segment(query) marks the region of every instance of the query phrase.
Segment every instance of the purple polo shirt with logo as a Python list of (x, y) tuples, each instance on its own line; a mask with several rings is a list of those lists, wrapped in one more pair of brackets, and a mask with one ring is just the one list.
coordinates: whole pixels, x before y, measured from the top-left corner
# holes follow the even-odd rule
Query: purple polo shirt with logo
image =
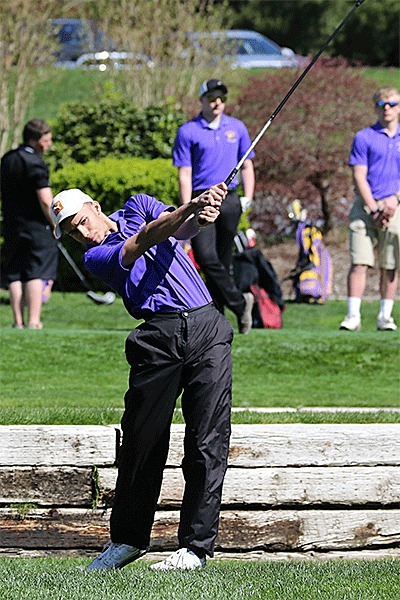
[(354, 139), (350, 155), (349, 163), (351, 166), (358, 165), (363, 165), (368, 167), (367, 180), (369, 184), (374, 198), (378, 200), (397, 193), (400, 188), (400, 124), (394, 137), (389, 137), (380, 123), (378, 122), (373, 125), (357, 132)]
[[(192, 190), (202, 190), (225, 180), (251, 145), (250, 137), (244, 124), (238, 119), (222, 114), (218, 129), (213, 129), (201, 114), (179, 127), (173, 148), (173, 164), (178, 167), (192, 167)], [(230, 189), (238, 187), (238, 176), (236, 176), (230, 185)], [(252, 158), (256, 155), (252, 151), (248, 158)]]
[(100, 245), (88, 247), (84, 257), (84, 263), (87, 269), (121, 295), (126, 309), (136, 319), (145, 318), (156, 312), (168, 312), (196, 308), (212, 302), (209, 292), (188, 256), (176, 239), (171, 237), (151, 248), (138, 258), (132, 266), (124, 267), (121, 263), (122, 248), (127, 239), (138, 232), (148, 223), (158, 218), (163, 212), (175, 210), (173, 206), (167, 206), (149, 195), (139, 194), (129, 198), (123, 208), (108, 217), (117, 223), (119, 230), (108, 235)]

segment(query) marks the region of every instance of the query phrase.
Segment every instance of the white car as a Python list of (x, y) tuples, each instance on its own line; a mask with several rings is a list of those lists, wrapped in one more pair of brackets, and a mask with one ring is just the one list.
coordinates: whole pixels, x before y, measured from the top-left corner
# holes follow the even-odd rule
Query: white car
[(201, 46), (202, 40), (216, 40), (216, 54), (220, 54), (219, 48), (221, 43), (221, 53), (230, 63), (232, 68), (267, 68), (302, 67), (307, 65), (310, 60), (306, 57), (296, 55), (292, 49), (285, 47), (281, 47), (265, 36), (257, 32), (250, 30), (228, 30), (219, 32), (196, 32), (190, 35), (195, 45)]
[(140, 69), (144, 66), (154, 68), (154, 62), (148, 57), (144, 55), (131, 53), (132, 52), (100, 51), (101, 52), (86, 53), (81, 55), (74, 61), (65, 61), (56, 63), (57, 67), (77, 69), (76, 68), (92, 70), (105, 71), (112, 69), (127, 69), (131, 68)]

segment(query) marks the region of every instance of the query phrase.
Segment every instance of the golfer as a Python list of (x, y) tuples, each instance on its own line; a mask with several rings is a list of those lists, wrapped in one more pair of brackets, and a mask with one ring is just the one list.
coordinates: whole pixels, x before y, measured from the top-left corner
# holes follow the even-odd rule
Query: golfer
[(169, 446), (170, 428), (176, 401), (182, 392), (182, 410), (186, 425), (182, 468), (185, 481), (178, 534), (179, 549), (164, 561), (152, 565), (153, 570), (193, 569), (205, 566), (207, 556), (212, 557), (218, 528), (222, 489), (227, 463), (230, 429), (231, 389), (231, 346), (233, 330), (229, 322), (213, 305), (208, 291), (192, 263), (177, 240), (192, 237), (199, 231), (198, 221), (206, 226), (214, 222), (227, 192), (226, 184), (221, 183), (176, 209), (144, 194), (132, 196), (120, 210), (106, 217), (98, 203), (78, 189), (64, 190), (53, 199), (52, 210), (56, 238), (64, 232), (87, 246), (83, 261), (89, 270), (121, 295), (127, 311), (135, 318), (145, 320), (130, 333), (126, 341), (126, 356), (131, 368), (122, 424), (123, 435), (114, 503), (110, 521), (111, 543), (87, 568), (93, 570), (119, 569), (145, 554), (148, 547)]

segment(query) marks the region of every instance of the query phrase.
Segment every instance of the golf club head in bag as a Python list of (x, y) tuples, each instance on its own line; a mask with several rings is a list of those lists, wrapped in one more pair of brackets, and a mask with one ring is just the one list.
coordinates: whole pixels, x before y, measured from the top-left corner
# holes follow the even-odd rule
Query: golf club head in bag
[(299, 199), (296, 199), (292, 201), (287, 210), (289, 219), (296, 221), (305, 222), (307, 219), (308, 214), (306, 209), (303, 209), (301, 203)]

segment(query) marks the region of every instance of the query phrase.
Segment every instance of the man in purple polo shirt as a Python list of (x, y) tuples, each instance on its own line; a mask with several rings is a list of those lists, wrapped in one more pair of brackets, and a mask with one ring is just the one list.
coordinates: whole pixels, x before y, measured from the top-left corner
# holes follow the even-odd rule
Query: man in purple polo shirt
[(354, 331), (361, 329), (361, 301), (365, 290), (368, 267), (374, 267), (374, 244), (378, 244), (378, 259), (380, 270), (380, 290), (381, 300), (377, 323), (377, 330), (395, 331), (397, 327), (391, 315), (398, 283), (400, 224), (400, 128), (399, 124), (400, 106), (400, 91), (392, 87), (380, 87), (373, 96), (378, 121), (373, 125), (358, 132), (354, 139), (349, 163), (352, 167), (356, 193), (356, 198), (350, 214), (350, 248), (351, 266), (348, 277), (348, 314), (340, 325), (340, 329)]
[[(202, 83), (200, 90), (200, 100), (202, 108), (198, 116), (184, 124), (178, 129), (173, 151), (173, 164), (178, 167), (178, 172), (181, 202), (185, 204), (218, 181), (224, 181), (251, 145), (251, 141), (245, 125), (239, 120), (224, 114), (227, 91), (227, 87), (219, 80), (213, 79)], [(240, 200), (236, 190), (239, 183), (237, 175), (230, 185), (227, 197), (222, 205), (219, 217), (215, 223), (200, 232), (192, 242), (194, 256), (205, 276), (207, 286), (217, 308), (223, 313), (227, 306), (237, 316), (239, 332), (245, 334), (251, 330), (254, 298), (251, 293), (242, 293), (237, 287), (231, 275), (232, 251), (234, 237), (237, 231), (243, 204), (250, 205), (254, 192), (254, 171), (252, 159), (253, 151), (244, 162), (241, 173), (244, 196)]]
[(107, 217), (96, 201), (77, 189), (64, 190), (53, 199), (52, 210), (56, 238), (65, 232), (87, 247), (84, 257), (85, 266), (122, 296), (125, 307), (132, 317), (145, 320), (130, 333), (126, 341), (126, 356), (131, 368), (122, 424), (123, 438), (119, 457), (118, 476), (110, 524), (111, 544), (88, 566), (88, 570), (105, 570), (121, 568), (144, 554), (148, 547), (169, 446), (170, 428), (176, 401), (182, 392), (182, 409), (186, 424), (183, 471), (186, 484), (182, 503), (178, 536), (180, 548), (167, 559), (151, 567), (158, 570), (193, 569), (205, 566), (206, 556), (212, 557), (218, 528), (223, 479), (226, 471), (229, 444), (232, 373), (231, 356), (232, 326), (213, 306), (207, 289), (178, 240), (194, 236), (203, 227), (215, 222), (227, 191), (223, 182), (176, 209), (142, 193), (131, 197), (121, 209)]

